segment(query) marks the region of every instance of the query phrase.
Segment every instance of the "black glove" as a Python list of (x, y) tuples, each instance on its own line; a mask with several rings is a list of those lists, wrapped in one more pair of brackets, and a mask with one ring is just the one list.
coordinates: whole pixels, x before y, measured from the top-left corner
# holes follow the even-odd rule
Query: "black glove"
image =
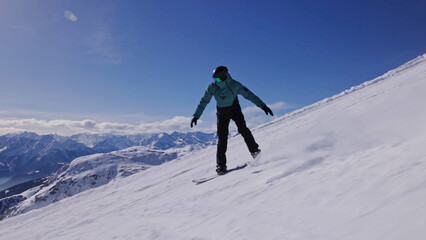
[(193, 118), (191, 121), (191, 125), (190, 125), (192, 129), (194, 122), (196, 126), (197, 124), (197, 122), (198, 118), (194, 117)]
[(266, 105), (261, 109), (264, 110), (266, 115), (268, 115), (268, 112), (272, 117), (273, 115), (273, 113), (270, 108)]

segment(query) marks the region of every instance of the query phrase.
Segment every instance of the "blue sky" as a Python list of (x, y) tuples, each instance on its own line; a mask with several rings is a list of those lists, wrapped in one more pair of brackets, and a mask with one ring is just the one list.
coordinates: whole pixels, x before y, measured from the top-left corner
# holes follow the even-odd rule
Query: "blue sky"
[[(85, 0), (61, 1), (1, 0), (0, 5), (0, 133), (21, 130), (30, 130), (42, 133), (72, 134), (78, 132), (135, 132), (165, 130), (189, 131), (189, 121), (206, 87), (211, 81), (211, 72), (218, 65), (227, 65), (232, 76), (244, 84), (275, 110), (278, 116), (290, 111), (310, 104), (376, 77), (426, 52), (426, 5), (424, 1), (187, 1), (108, 1), (89, 1)], [(261, 110), (252, 109), (253, 103), (240, 99), (251, 127), (269, 120)], [(202, 117), (203, 122), (197, 126), (197, 130), (215, 129), (215, 102), (213, 98)]]

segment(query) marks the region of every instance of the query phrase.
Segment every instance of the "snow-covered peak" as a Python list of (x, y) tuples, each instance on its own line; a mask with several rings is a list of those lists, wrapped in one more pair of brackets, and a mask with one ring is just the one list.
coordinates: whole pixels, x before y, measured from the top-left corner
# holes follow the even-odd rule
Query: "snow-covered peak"
[(85, 146), (70, 139), (58, 139), (58, 135), (39, 135), (26, 132), (18, 134), (8, 134), (0, 137), (0, 148), (3, 149), (0, 153), (0, 161), (4, 167), (0, 167), (0, 171), (6, 172), (4, 174), (13, 176), (19, 174), (24, 174), (36, 171), (40, 171), (46, 174), (49, 174), (55, 171), (65, 163), (69, 162), (75, 158), (83, 155), (92, 154), (94, 151)]
[(108, 137), (109, 135), (92, 134), (84, 133), (80, 133), (82, 134), (77, 134), (70, 137), (70, 139), (72, 139), (85, 145), (91, 148), (93, 148), (95, 144), (102, 141)]
[(18, 139), (22, 138), (26, 138), (37, 139), (39, 138), (39, 135), (35, 133), (31, 132), (30, 132), (24, 131), (26, 132), (18, 133), (12, 133), (4, 135), (10, 138), (13, 137), (19, 138)]

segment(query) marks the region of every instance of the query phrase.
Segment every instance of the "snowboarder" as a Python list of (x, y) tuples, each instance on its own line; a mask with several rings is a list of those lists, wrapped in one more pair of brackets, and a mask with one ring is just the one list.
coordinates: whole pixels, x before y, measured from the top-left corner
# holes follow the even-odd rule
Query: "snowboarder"
[(193, 124), (197, 125), (197, 121), (200, 117), (213, 96), (215, 97), (217, 104), (217, 131), (218, 139), (216, 160), (217, 162), (217, 167), (216, 172), (220, 175), (227, 173), (226, 156), (229, 126), (231, 118), (236, 124), (239, 132), (243, 137), (248, 149), (253, 157), (254, 159), (260, 152), (259, 146), (256, 142), (251, 132), (247, 127), (246, 124), (237, 95), (239, 94), (252, 102), (264, 111), (266, 115), (270, 114), (273, 117), (273, 113), (269, 107), (257, 96), (239, 82), (233, 79), (228, 72), (227, 66), (220, 66), (213, 70), (213, 75), (212, 75), (214, 82), (209, 85), (202, 98), (193, 116), (190, 126), (193, 127)]

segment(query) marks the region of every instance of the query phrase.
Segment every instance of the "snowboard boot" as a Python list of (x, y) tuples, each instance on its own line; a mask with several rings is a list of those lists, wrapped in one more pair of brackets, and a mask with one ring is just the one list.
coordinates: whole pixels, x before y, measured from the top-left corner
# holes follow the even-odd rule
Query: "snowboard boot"
[(258, 149), (253, 152), (251, 152), (251, 154), (254, 160), (260, 153), (261, 151), (262, 150)]
[(216, 171), (218, 175), (222, 175), (226, 173), (227, 172), (227, 168), (225, 164), (225, 166), (221, 166), (217, 165), (217, 167)]

